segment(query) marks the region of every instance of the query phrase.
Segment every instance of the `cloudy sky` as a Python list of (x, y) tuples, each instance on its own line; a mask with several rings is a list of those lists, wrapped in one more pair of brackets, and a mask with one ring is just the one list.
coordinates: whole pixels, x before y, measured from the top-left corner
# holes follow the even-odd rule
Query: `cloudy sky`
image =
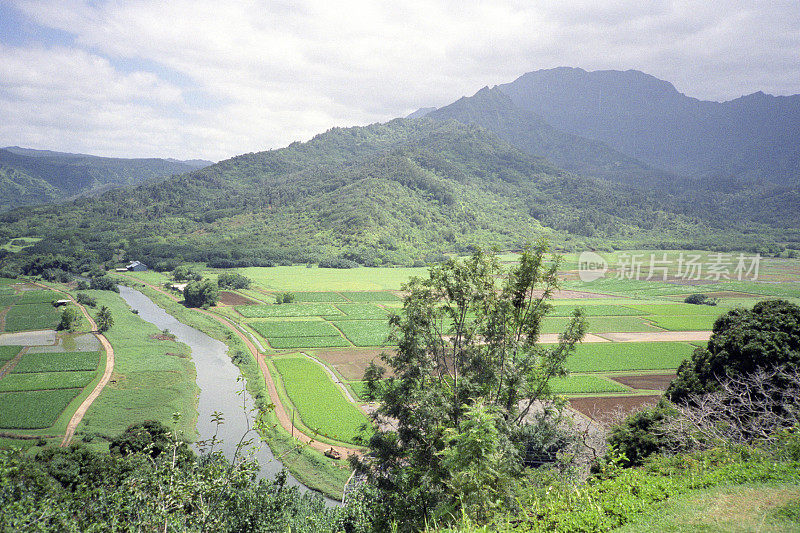
[(237, 154), (284, 146), (295, 140), (305, 140), (333, 126), (362, 125), (404, 115), (420, 107), (441, 106), (486, 86), (507, 82), (530, 70), (575, 65), (587, 69), (637, 69), (670, 81), (687, 96), (720, 101), (760, 90), (775, 95), (800, 94), (800, 8), (797, 0), (774, 1), (558, 0), (427, 1), (243, 0), (232, 2), (196, 0), (150, 1), (0, 0), (0, 146), (13, 145), (124, 157), (226, 158)]

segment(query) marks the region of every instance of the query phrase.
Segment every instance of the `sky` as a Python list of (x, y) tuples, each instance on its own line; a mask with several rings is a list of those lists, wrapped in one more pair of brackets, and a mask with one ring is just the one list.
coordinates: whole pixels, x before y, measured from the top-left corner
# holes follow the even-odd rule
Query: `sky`
[(587, 70), (636, 69), (673, 83), (680, 92), (701, 99), (723, 101), (760, 90), (773, 95), (800, 94), (800, 3), (796, 0), (776, 1), (558, 0), (426, 1), (242, 0), (227, 2), (199, 0), (150, 1), (0, 0), (0, 144), (119, 157), (164, 157), (220, 160), (243, 153), (282, 147), (294, 141), (304, 141), (332, 127), (362, 125), (390, 120), (424, 107), (445, 105), (480, 88), (512, 81), (526, 72), (560, 66), (580, 67)]

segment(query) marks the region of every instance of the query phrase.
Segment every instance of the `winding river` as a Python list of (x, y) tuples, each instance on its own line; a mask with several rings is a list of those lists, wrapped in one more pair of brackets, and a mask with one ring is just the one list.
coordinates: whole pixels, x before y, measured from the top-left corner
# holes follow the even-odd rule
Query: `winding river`
[[(254, 402), (244, 387), (244, 382), (239, 380), (240, 372), (227, 355), (227, 345), (194, 328), (180, 322), (157, 305), (144, 294), (129, 287), (120, 285), (120, 294), (132, 309), (137, 310), (140, 318), (155, 325), (161, 330), (168, 329), (177, 339), (190, 347), (197, 374), (197, 384), (200, 389), (199, 397), (197, 430), (201, 439), (208, 439), (217, 432), (217, 439), (222, 439), (222, 444), (216, 446), (230, 461), (234, 456), (237, 444), (252, 424), (253, 415), (248, 411), (254, 407)], [(262, 477), (273, 478), (283, 467), (280, 461), (274, 457), (269, 447), (264, 443), (254, 456), (260, 464)], [(225, 421), (218, 429), (212, 419), (213, 412), (222, 412)], [(302, 491), (310, 490), (287, 473), (287, 481), (290, 485), (300, 487)], [(336, 501), (325, 498), (329, 505)], [(243, 401), (247, 406), (247, 412), (243, 407)]]

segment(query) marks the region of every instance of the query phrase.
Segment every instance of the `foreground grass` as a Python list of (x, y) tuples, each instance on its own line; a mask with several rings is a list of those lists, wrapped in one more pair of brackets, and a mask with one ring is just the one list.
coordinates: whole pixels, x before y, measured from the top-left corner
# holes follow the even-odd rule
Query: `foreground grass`
[(577, 485), (561, 481), (558, 475), (541, 475), (525, 488), (518, 501), (519, 509), (506, 510), (494, 519), (490, 525), (477, 526), (467, 518), (462, 518), (451, 528), (434, 530), (444, 532), (525, 531), (595, 532), (616, 530), (622, 526), (626, 532), (657, 531), (798, 531), (800, 527), (800, 514), (797, 501), (800, 496), (800, 462), (778, 460), (766, 452), (749, 448), (734, 449), (715, 449), (699, 453), (669, 457), (654, 457), (644, 467), (628, 469), (607, 468), (603, 476)]

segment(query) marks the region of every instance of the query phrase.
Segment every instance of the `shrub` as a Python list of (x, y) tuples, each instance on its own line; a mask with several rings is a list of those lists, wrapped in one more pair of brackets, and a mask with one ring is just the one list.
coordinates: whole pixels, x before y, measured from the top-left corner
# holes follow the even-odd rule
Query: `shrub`
[(717, 305), (718, 299), (716, 298), (712, 298), (705, 294), (691, 294), (684, 299), (684, 302), (688, 304), (702, 305), (706, 305), (713, 306)]
[(252, 280), (238, 273), (227, 273), (227, 272), (219, 275), (217, 283), (220, 288), (233, 289), (246, 289), (250, 287)]

